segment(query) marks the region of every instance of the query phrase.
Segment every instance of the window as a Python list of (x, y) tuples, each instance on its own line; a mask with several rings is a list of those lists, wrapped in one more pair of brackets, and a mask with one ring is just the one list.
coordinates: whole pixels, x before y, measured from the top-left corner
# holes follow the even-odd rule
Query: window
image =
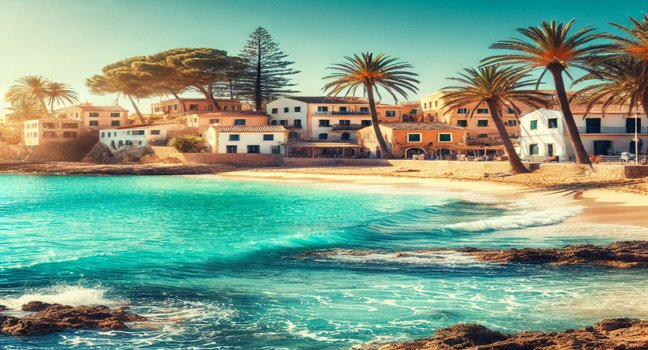
[(111, 126), (120, 126), (120, 121), (111, 121)]
[(151, 130), (150, 133), (150, 135), (160, 135), (161, 133), (161, 131), (159, 130)]
[(396, 115), (396, 111), (392, 110), (387, 110), (385, 114), (387, 118), (388, 117), (395, 117)]
[(99, 117), (99, 113), (97, 112), (90, 112), (89, 115), (89, 117)]
[(177, 111), (178, 110), (178, 106), (176, 103), (174, 106), (174, 110)]
[[(516, 114), (516, 110), (512, 107), (508, 107), (507, 109), (507, 113), (510, 114)], [(519, 113), (519, 109), (517, 112)]]
[(77, 133), (73, 131), (65, 131), (62, 136), (64, 137), (62, 138), (73, 138), (77, 137)]
[(271, 149), (272, 154), (280, 154), (280, 147), (278, 146), (272, 146)]
[(112, 113), (109, 115), (113, 118), (118, 118), (122, 115), (120, 113), (116, 112)]
[(351, 122), (350, 124), (350, 120), (339, 120), (339, 124), (345, 126), (350, 126)]
[(488, 138), (488, 134), (484, 133), (479, 133), (475, 135), (477, 136), (475, 137), (480, 138)]
[(487, 108), (478, 108), (476, 112), (478, 113), (476, 114), (489, 114), (489, 109)]
[(341, 134), (341, 140), (350, 140), (350, 134), (346, 132), (345, 132)]
[(407, 136), (407, 141), (410, 142), (421, 142), (421, 134), (419, 133), (408, 133)]
[(296, 128), (300, 128), (302, 127), (301, 120), (302, 119), (297, 119), (293, 120), (293, 126)]
[(452, 134), (450, 133), (440, 133), (438, 136), (438, 141), (441, 142), (452, 142)]
[(330, 125), (330, 121), (325, 119), (320, 119), (319, 122), (319, 127), (329, 127)]
[(238, 134), (230, 134), (229, 137), (229, 141), (239, 141), (240, 139), (240, 135)]
[(327, 140), (328, 138), (328, 134), (326, 133), (322, 133), (318, 135), (318, 139), (321, 140)]
[(145, 133), (145, 131), (143, 130), (133, 130), (132, 133), (132, 135), (144, 135)]
[(62, 123), (62, 128), (73, 129), (74, 129), (78, 128), (78, 124), (76, 123)]
[(326, 106), (318, 106), (317, 108), (317, 112), (328, 112), (328, 107)]
[(288, 113), (289, 111), (289, 107), (284, 107), (283, 111), (284, 113)]
[(531, 120), (530, 123), (530, 130), (536, 130), (537, 128), (537, 120)]
[(344, 113), (348, 111), (347, 108), (348, 107), (343, 106), (341, 107), (339, 107), (339, 111), (340, 113)]
[(194, 111), (198, 110), (198, 104), (189, 104), (189, 109), (190, 111)]
[(227, 111), (228, 110), (228, 106), (224, 106), (223, 109), (223, 111)]
[(273, 141), (274, 139), (274, 135), (272, 134), (264, 134), (263, 136), (263, 140), (266, 141)]
[(247, 153), (260, 153), (260, 146), (258, 145), (248, 145), (247, 148)]
[(423, 108), (426, 109), (427, 109), (427, 103), (428, 102), (424, 103)]
[(507, 124), (509, 127), (513, 127), (517, 125), (517, 120), (509, 120), (508, 119)]
[[(237, 146), (235, 145), (227, 145), (226, 148), (226, 153), (237, 153)], [(232, 136), (231, 134), (230, 136)]]
[(301, 107), (294, 107), (294, 112), (301, 112)]
[(532, 155), (538, 155), (539, 153), (539, 149), (538, 144), (530, 144), (529, 147), (529, 154)]
[(154, 112), (159, 112), (160, 107), (159, 109), (159, 107), (155, 107), (154, 110)]
[(89, 124), (87, 125), (92, 126), (98, 126), (98, 121), (89, 121)]
[(219, 123), (219, 119), (210, 119), (209, 122), (211, 124), (215, 124)]
[(552, 144), (548, 144), (546, 145), (547, 147), (547, 156), (551, 157), (554, 156), (554, 145)]
[(438, 106), (438, 101), (434, 101), (434, 105), (436, 109)]
[(272, 108), (271, 113), (273, 114), (277, 114), (278, 112), (278, 108)]
[(557, 118), (551, 118), (547, 120), (548, 122), (548, 128), (550, 129), (554, 129), (558, 128), (558, 122)]
[(488, 127), (488, 120), (478, 120), (477, 122), (477, 126), (480, 127)]
[(457, 120), (457, 126), (462, 127), (467, 127), (468, 125), (468, 124), (467, 120)]
[(105, 132), (101, 132), (101, 138), (104, 138), (105, 136)]
[(363, 113), (369, 113), (369, 108), (367, 107), (360, 107), (360, 112)]
[(108, 132), (107, 135), (109, 137), (111, 137), (111, 132)]
[(122, 147), (123, 145), (123, 140), (119, 140), (118, 143), (118, 147)]
[(466, 108), (459, 108), (457, 111), (458, 114), (463, 114), (467, 115), (469, 112), (470, 111)]
[(277, 125), (277, 120), (272, 120), (271, 123), (271, 125)]
[(280, 120), (280, 123), (279, 124), (283, 126), (288, 126), (288, 120)]
[(367, 126), (371, 126), (371, 120), (362, 120), (361, 123), (361, 125), (366, 127)]
[(234, 124), (235, 125), (246, 125), (246, 120), (244, 119), (235, 119)]

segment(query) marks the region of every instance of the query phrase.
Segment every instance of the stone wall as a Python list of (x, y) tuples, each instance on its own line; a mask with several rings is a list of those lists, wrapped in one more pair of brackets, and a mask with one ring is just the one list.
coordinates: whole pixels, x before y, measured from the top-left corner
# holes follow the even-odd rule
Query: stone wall
[(206, 153), (180, 153), (175, 148), (171, 147), (154, 146), (152, 148), (156, 156), (160, 159), (175, 158), (187, 164), (222, 164), (247, 167), (256, 167), (277, 166), (282, 164), (280, 156), (271, 154), (228, 154)]

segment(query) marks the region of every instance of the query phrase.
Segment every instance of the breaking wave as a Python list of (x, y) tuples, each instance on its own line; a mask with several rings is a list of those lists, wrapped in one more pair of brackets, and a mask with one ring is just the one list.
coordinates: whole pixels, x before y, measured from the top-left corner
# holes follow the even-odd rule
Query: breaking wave
[(557, 224), (571, 217), (575, 216), (582, 211), (582, 207), (562, 207), (547, 209), (540, 208), (534, 209), (529, 209), (520, 211), (515, 214), (507, 215), (468, 222), (462, 222), (444, 226), (449, 229), (467, 232), (475, 232), (501, 230), (509, 230)]

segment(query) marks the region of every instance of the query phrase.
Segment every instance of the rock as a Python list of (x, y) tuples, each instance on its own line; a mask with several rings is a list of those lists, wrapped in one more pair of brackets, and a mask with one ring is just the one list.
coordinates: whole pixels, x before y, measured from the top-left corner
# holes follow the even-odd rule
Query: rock
[(113, 152), (113, 158), (111, 163), (116, 164), (139, 163), (141, 159), (148, 155), (154, 154), (153, 149), (149, 146), (126, 146), (118, 149)]
[(134, 322), (145, 321), (144, 317), (127, 312), (125, 308), (111, 309), (105, 306), (93, 306), (89, 307), (83, 306), (76, 307), (57, 304), (50, 304), (37, 301), (33, 301), (23, 305), (21, 309), (33, 313), (22, 318), (4, 315), (0, 315), (0, 334), (19, 336), (39, 335), (63, 331), (67, 329), (89, 329), (122, 330), (127, 328), (126, 322)]
[(88, 153), (82, 160), (82, 162), (94, 163), (103, 164), (109, 164), (112, 162), (113, 156), (108, 146), (100, 142), (97, 142)]
[(353, 349), (378, 350), (534, 350), (551, 350), (562, 349), (585, 350), (610, 349), (622, 350), (648, 350), (648, 321), (626, 319), (603, 320), (592, 326), (579, 329), (570, 329), (563, 332), (523, 332), (515, 334), (504, 334), (476, 324), (461, 324), (437, 330), (433, 337), (406, 342), (383, 344), (371, 344), (359, 347)]

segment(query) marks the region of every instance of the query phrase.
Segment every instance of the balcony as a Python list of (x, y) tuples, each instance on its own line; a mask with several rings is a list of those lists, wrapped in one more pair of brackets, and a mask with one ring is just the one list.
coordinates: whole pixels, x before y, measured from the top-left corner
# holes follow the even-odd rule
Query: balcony
[(302, 129), (302, 125), (283, 125), (285, 128), (290, 130), (291, 129)]
[(367, 126), (360, 124), (332, 124), (331, 127), (333, 131), (340, 130), (358, 130), (363, 128)]
[(315, 115), (343, 115), (341, 116), (350, 115), (370, 115), (370, 111), (317, 111), (316, 110)]
[[(587, 126), (582, 126), (578, 128), (579, 133), (586, 134), (634, 134), (634, 128), (620, 127), (603, 127), (593, 126), (585, 127)], [(644, 134), (648, 133), (648, 127), (639, 127), (638, 133)]]

